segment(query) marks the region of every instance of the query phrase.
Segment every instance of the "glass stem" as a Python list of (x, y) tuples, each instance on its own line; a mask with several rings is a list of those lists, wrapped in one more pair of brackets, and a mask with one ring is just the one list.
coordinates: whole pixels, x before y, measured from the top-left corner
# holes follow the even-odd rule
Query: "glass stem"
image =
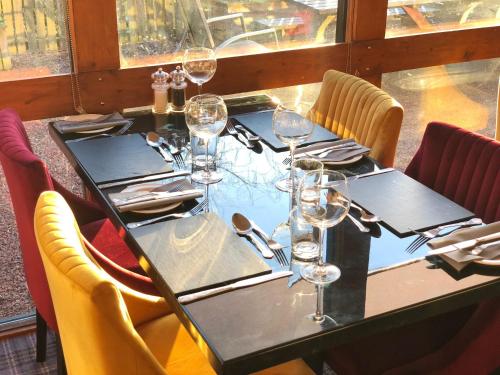
[(290, 150), (291, 163), (290, 165), (292, 166), (294, 161), (296, 145), (293, 143), (292, 142), (289, 146)]
[(318, 227), (319, 231), (319, 235), (318, 254), (319, 258), (318, 259), (318, 267), (320, 267), (320, 271), (321, 273), (324, 264), (323, 259), (323, 252), (324, 232), (324, 228), (320, 227)]
[(205, 141), (205, 167), (204, 169), (207, 176), (210, 174), (209, 167), (209, 160), (208, 156), (209, 144), (209, 138), (206, 138)]
[(322, 285), (316, 285), (317, 297), (317, 301), (316, 312), (313, 318), (315, 322), (322, 322), (324, 318), (323, 315), (323, 293), (324, 289)]
[(198, 95), (201, 95), (201, 90), (202, 84), (198, 84)]

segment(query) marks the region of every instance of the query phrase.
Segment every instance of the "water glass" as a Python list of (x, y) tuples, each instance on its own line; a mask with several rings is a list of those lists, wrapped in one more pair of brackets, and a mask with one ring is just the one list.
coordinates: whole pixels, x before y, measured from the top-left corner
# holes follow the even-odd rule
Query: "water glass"
[(208, 165), (210, 170), (215, 170), (216, 162), (216, 158), (218, 138), (214, 137), (209, 139), (202, 138), (191, 134), (191, 141), (190, 139), (191, 149), (192, 171), (193, 172), (204, 168), (206, 164), (205, 153), (208, 141)]
[(302, 217), (297, 207), (296, 207), (291, 210), (289, 218), (291, 236), (292, 254), (293, 258), (303, 261), (314, 261), (318, 259), (319, 253), (319, 231)]
[(294, 160), (291, 166), (290, 176), (292, 185), (291, 198), (291, 205), (290, 209), (296, 208), (297, 192), (299, 183), (307, 174), (307, 172), (316, 171), (317, 173), (321, 173), (324, 167), (323, 163), (315, 159), (309, 158), (305, 158)]

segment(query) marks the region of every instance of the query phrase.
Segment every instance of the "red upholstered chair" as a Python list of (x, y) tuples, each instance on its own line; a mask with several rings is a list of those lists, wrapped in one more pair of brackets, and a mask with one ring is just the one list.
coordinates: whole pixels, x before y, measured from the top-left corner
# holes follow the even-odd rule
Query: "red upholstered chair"
[(37, 310), (37, 361), (45, 361), (45, 349), (46, 325), (57, 332), (57, 325), (45, 274), (35, 238), (33, 226), (33, 216), (37, 200), (41, 192), (48, 190), (55, 190), (62, 194), (69, 203), (88, 242), (88, 247), (95, 259), (108, 273), (121, 282), (137, 290), (150, 294), (158, 294), (151, 281), (143, 272), (131, 251), (120, 237), (112, 224), (97, 205), (81, 198), (64, 189), (49, 173), (45, 163), (34, 154), (21, 120), (15, 111), (8, 109), (0, 110), (0, 159), (7, 182), (15, 214), (22, 253), (27, 284)]
[[(491, 374), (500, 364), (499, 348), (500, 326), (500, 299), (496, 298), (477, 305), (470, 306), (406, 326), (361, 339), (351, 344), (331, 349), (327, 355), (327, 361), (337, 374), (458, 374)], [(472, 211), (486, 223), (500, 220), (500, 142), (494, 140), (452, 125), (434, 122), (427, 126), (421, 145), (408, 167), (405, 173), (443, 195)]]

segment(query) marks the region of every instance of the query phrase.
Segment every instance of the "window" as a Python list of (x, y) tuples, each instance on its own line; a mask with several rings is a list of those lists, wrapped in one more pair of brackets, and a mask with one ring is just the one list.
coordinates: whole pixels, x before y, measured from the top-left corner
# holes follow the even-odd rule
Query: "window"
[(474, 28), (500, 25), (500, 2), (497, 0), (437, 0), (389, 0), (388, 6), (386, 35), (389, 37), (412, 34), (469, 28)]
[(68, 53), (68, 42), (66, 28), (66, 2), (62, 0), (23, 0), (0, 0), (0, 81), (5, 81), (17, 79), (50, 75), (70, 72), (70, 61)]
[(117, 0), (118, 25), (122, 66), (132, 66), (179, 61), (183, 50), (190, 46), (202, 46), (216, 49), (219, 57), (235, 55), (245, 55), (331, 43), (335, 40), (337, 20), (337, 0), (318, 1), (312, 0), (291, 0), (287, 1), (269, 0)]

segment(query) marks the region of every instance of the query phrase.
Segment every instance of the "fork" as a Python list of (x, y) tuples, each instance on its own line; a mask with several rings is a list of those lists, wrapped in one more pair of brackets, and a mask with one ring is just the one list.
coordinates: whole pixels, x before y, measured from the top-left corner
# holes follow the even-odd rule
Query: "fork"
[(254, 230), (266, 243), (269, 248), (274, 254), (280, 265), (283, 266), (289, 265), (288, 259), (285, 254), (283, 250), (283, 245), (282, 245), (273, 239), (268, 236), (253, 220), (249, 220)]
[(145, 225), (151, 224), (164, 219), (171, 218), (185, 218), (189, 217), (194, 216), (202, 211), (208, 204), (208, 200), (204, 199), (203, 201), (187, 212), (179, 213), (175, 213), (161, 216), (154, 218), (149, 219), (138, 222), (132, 222), (127, 224), (127, 227), (130, 229), (136, 228)]
[[(151, 191), (145, 194), (134, 195), (127, 198), (121, 199), (115, 199), (114, 202), (120, 204), (125, 204), (130, 201), (135, 200), (138, 198), (149, 198), (147, 197), (158, 195), (159, 192)], [(173, 182), (175, 182), (175, 183), (168, 191), (168, 193), (177, 192), (181, 190), (183, 186), (183, 184), (185, 180), (181, 179)]]
[(95, 138), (102, 137), (110, 137), (122, 135), (133, 125), (133, 120), (130, 120), (128, 123), (116, 131), (112, 133), (103, 133), (85, 137), (81, 138), (74, 139), (67, 141), (67, 143), (71, 143), (78, 142)]
[(472, 219), (462, 222), (443, 225), (437, 227), (427, 231), (419, 231), (413, 230), (413, 232), (420, 235), (421, 236), (431, 239), (437, 236), (444, 229), (458, 226), (461, 227), (469, 226), (480, 225), (482, 224), (482, 220), (479, 218), (472, 218)]
[[(415, 252), (419, 248), (430, 240), (434, 238), (445, 236), (463, 227), (468, 226), (478, 225), (482, 224), (482, 219), (475, 218), (464, 222), (444, 225), (435, 228), (428, 231), (420, 232), (412, 231), (420, 235), (404, 250), (408, 253), (411, 254)], [(448, 228), (452, 228), (453, 227), (457, 227), (450, 232), (447, 232), (443, 234), (440, 234), (441, 231)]]
[(173, 157), (175, 162), (179, 168), (184, 168), (185, 164), (184, 160), (182, 156), (182, 150), (178, 148), (168, 140), (165, 140), (164, 144), (165, 144), (168, 149), (170, 153)]
[(253, 148), (254, 146), (244, 135), (236, 130), (234, 126), (233, 120), (230, 117), (227, 121), (226, 126), (228, 133), (232, 135), (237, 137), (237, 139), (241, 141), (247, 148)]

